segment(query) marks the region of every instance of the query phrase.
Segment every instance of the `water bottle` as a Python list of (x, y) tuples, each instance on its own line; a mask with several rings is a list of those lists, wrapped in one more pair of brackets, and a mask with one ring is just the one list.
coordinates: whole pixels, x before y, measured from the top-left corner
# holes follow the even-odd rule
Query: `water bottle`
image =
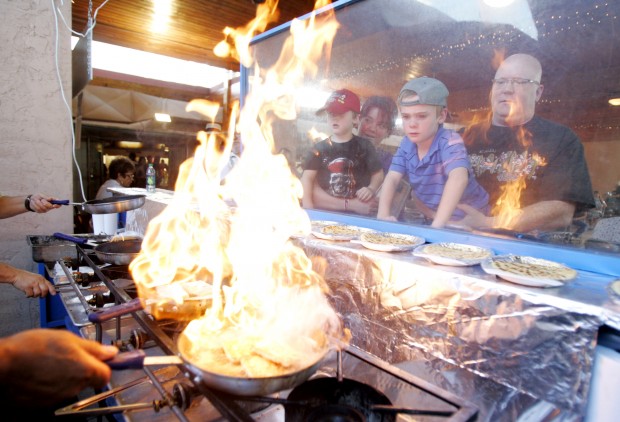
[(154, 193), (156, 190), (156, 172), (154, 168), (152, 163), (149, 163), (146, 172), (146, 189), (147, 193)]

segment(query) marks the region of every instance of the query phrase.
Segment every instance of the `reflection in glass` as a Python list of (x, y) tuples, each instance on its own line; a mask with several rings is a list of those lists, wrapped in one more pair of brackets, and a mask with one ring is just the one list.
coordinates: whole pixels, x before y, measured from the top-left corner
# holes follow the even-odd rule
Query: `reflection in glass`
[[(572, 221), (534, 229), (527, 228), (528, 238), (573, 247), (585, 247), (605, 241), (604, 250), (611, 250), (620, 240), (620, 235), (596, 238), (602, 230), (596, 230), (597, 225), (612, 226), (605, 233), (620, 232), (615, 221), (600, 222), (620, 215), (617, 187), (620, 180), (620, 122), (617, 110), (607, 102), (619, 94), (620, 48), (614, 36), (620, 10), (619, 3), (599, 4), (574, 0), (514, 1), (505, 7), (490, 7), (479, 1), (366, 0), (339, 3), (336, 17), (340, 25), (331, 50), (318, 64), (318, 75), (290, 94), (296, 99), (294, 120), (277, 120), (274, 131), (275, 149), (287, 148), (295, 163), (299, 164), (306, 151), (329, 133), (326, 121), (316, 116), (315, 112), (333, 90), (347, 88), (359, 94), (363, 103), (372, 96), (385, 96), (395, 99), (404, 82), (414, 77), (431, 76), (444, 82), (450, 90), (448, 105), (450, 114), (445, 127), (462, 131), (487, 118), (490, 112), (490, 97), (497, 68), (501, 60), (516, 53), (530, 54), (540, 60), (542, 67), (541, 79), (511, 74), (500, 77), (515, 82), (506, 84), (515, 89), (538, 89), (538, 80), (545, 90), (536, 101), (536, 116), (567, 127), (576, 134), (583, 148), (593, 192), (597, 192), (591, 207), (577, 207)], [(245, 69), (251, 92), (251, 79), (275, 62), (289, 29), (281, 28), (257, 38), (251, 45), (258, 67)], [(414, 201), (409, 199), (398, 219), (404, 224), (426, 224), (416, 209)], [(381, 142), (381, 148), (393, 153), (404, 135), (398, 121), (392, 134)], [(512, 230), (497, 230), (507, 236), (519, 235)], [(515, 78), (528, 79), (522, 87)]]

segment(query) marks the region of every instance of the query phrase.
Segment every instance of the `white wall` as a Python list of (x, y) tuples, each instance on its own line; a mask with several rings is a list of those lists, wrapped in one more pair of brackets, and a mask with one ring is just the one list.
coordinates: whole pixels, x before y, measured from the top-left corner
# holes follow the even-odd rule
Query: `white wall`
[[(25, 0), (1, 0), (0, 51), (0, 193), (4, 195), (25, 195), (38, 192), (64, 199), (72, 197), (72, 153), (70, 113), (63, 102), (55, 62), (55, 21), (51, 1)], [(28, 213), (10, 219), (0, 220), (0, 260), (19, 268), (36, 271), (37, 267), (25, 238), (31, 234), (51, 234), (57, 231), (73, 233), (72, 211), (68, 206), (45, 215)], [(39, 300), (25, 298), (24, 294), (9, 285), (0, 284), (0, 336), (38, 325)], [(71, 67), (70, 33), (59, 18), (59, 33), (58, 61), (65, 94), (71, 96)], [(55, 0), (67, 22), (71, 23), (71, 1)]]

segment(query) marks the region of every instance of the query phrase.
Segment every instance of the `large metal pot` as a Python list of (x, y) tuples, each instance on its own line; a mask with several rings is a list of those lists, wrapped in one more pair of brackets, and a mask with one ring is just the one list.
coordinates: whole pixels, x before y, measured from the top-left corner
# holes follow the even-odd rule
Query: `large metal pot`
[(141, 249), (142, 241), (141, 239), (133, 239), (129, 240), (123, 240), (107, 242), (96, 246), (94, 250), (98, 258), (105, 263), (116, 265), (128, 265), (131, 261), (137, 257)]
[(53, 204), (81, 206), (84, 211), (93, 214), (106, 214), (123, 212), (142, 207), (145, 203), (146, 199), (146, 195), (129, 195), (125, 196), (114, 196), (110, 198), (99, 199), (87, 201), (83, 203), (70, 202), (69, 200), (55, 200), (49, 201)]
[(141, 368), (145, 365), (177, 365), (182, 364), (206, 386), (216, 390), (240, 396), (265, 396), (280, 391), (292, 388), (307, 380), (311, 375), (315, 373), (321, 364), (327, 352), (315, 362), (302, 370), (278, 376), (254, 378), (229, 376), (216, 373), (198, 366), (192, 362), (187, 353), (190, 347), (190, 342), (185, 333), (181, 333), (177, 341), (179, 356), (147, 357), (143, 349), (119, 354), (114, 358), (106, 362), (112, 369), (134, 369)]

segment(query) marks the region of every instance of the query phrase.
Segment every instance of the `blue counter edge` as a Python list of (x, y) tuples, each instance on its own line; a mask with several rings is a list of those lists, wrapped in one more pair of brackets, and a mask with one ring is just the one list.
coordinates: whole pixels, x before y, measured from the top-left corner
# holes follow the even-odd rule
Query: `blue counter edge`
[(423, 237), (428, 243), (445, 242), (450, 242), (481, 246), (492, 249), (497, 255), (508, 254), (530, 256), (562, 263), (574, 269), (613, 276), (620, 277), (620, 257), (609, 253), (546, 244), (522, 239), (514, 240), (475, 234), (461, 231), (445, 229), (439, 229), (416, 225), (409, 225), (398, 222), (383, 221), (354, 215), (348, 215), (316, 210), (305, 210), (311, 220), (323, 220), (349, 224), (380, 231), (407, 234)]

